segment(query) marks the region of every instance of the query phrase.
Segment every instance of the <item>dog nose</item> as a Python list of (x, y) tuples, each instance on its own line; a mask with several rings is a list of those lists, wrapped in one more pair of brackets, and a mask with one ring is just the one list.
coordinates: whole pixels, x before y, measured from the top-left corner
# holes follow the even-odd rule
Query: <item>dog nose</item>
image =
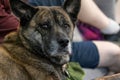
[(58, 42), (60, 46), (66, 48), (64, 47), (68, 46), (69, 40), (67, 39), (59, 39)]

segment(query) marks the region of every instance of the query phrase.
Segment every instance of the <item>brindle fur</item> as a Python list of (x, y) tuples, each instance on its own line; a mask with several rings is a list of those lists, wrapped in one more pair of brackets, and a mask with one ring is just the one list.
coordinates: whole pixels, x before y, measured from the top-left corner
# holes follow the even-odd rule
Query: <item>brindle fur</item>
[(20, 18), (20, 28), (15, 32), (13, 32), (7, 35), (4, 40), (3, 44), (1, 44), (0, 49), (0, 80), (65, 80), (66, 78), (62, 70), (62, 65), (67, 63), (69, 60), (70, 51), (69, 49), (73, 34), (74, 27), (74, 23), (77, 17), (77, 13), (79, 12), (80, 0), (66, 0), (63, 6), (61, 7), (39, 7), (35, 8), (19, 0), (10, 0), (11, 7), (14, 14)]

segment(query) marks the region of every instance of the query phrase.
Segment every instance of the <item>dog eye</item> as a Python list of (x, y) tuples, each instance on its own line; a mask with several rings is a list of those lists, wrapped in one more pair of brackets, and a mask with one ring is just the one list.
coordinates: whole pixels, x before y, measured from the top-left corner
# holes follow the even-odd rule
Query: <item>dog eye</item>
[(47, 21), (43, 23), (40, 23), (39, 26), (44, 29), (50, 29), (51, 28), (50, 23), (51, 22)]
[(46, 28), (44, 29), (48, 28), (48, 25), (47, 24), (43, 24), (42, 27), (42, 28)]
[(45, 23), (46, 24), (39, 24), (40, 28), (47, 29), (51, 27), (49, 25)]
[(69, 28), (70, 27), (69, 24), (64, 24), (65, 29), (66, 28)]

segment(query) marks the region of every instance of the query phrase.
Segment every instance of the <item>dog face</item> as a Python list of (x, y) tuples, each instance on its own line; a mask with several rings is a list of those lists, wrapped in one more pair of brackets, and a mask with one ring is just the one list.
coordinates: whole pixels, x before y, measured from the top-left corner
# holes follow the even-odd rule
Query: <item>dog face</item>
[(19, 36), (26, 41), (24, 42), (27, 43), (32, 51), (36, 55), (44, 56), (48, 58), (50, 61), (61, 65), (68, 62), (69, 60), (69, 56), (71, 52), (71, 45), (73, 33), (74, 27), (74, 22), (76, 21), (77, 15), (79, 11), (80, 4), (80, 0), (66, 0), (63, 6), (61, 7), (45, 7), (40, 6), (35, 8), (30, 6), (19, 0), (10, 0), (10, 2), (12, 10), (15, 14), (17, 16), (20, 18), (20, 24), (21, 24), (19, 32), (22, 36)]

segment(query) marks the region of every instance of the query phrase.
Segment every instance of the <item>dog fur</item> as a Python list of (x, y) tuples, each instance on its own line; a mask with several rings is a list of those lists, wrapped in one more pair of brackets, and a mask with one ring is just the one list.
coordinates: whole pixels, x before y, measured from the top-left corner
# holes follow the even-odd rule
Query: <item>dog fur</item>
[(58, 7), (52, 7), (40, 6), (35, 8), (27, 4), (20, 0), (10, 0), (11, 7), (13, 12), (16, 16), (20, 18), (20, 26), (18, 30), (7, 35), (4, 40), (3, 44), (0, 45), (0, 80), (66, 80), (66, 74), (65, 76), (63, 69), (62, 71), (62, 66), (68, 62), (69, 62), (69, 59), (71, 51), (71, 45), (75, 23), (77, 19), (77, 15), (79, 11), (80, 5), (80, 0), (66, 0), (63, 5), (64, 6)]

